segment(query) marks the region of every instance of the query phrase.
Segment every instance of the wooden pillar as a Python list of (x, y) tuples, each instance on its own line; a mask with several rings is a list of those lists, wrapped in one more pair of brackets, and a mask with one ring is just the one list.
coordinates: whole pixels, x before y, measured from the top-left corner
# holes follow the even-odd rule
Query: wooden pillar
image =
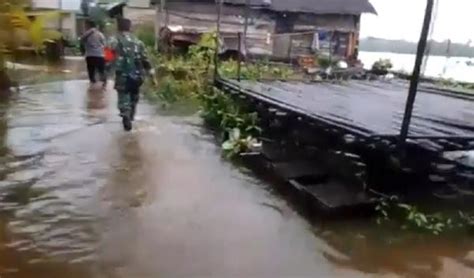
[(422, 64), (424, 55), (427, 45), (428, 36), (430, 28), (434, 4), (434, 0), (427, 0), (427, 4), (425, 14), (424, 21), (417, 50), (417, 54), (414, 68), (410, 83), (409, 91), (403, 120), (400, 134), (399, 149), (401, 150), (403, 149), (407, 139), (409, 131), (409, 126), (411, 121), (414, 103), (415, 102)]
[(221, 20), (222, 8), (223, 4), (223, 0), (216, 0), (217, 16), (217, 23), (216, 21), (217, 29), (215, 41), (216, 47), (214, 55), (214, 79), (218, 79), (218, 71), (220, 43)]
[(242, 34), (240, 31), (238, 34), (238, 62), (237, 75), (237, 79), (240, 83), (241, 79), (241, 74), (242, 56), (241, 54), (242, 50), (241, 48), (242, 44)]
[(248, 48), (247, 44), (248, 28), (250, 12), (250, 0), (246, 0), (245, 14), (244, 27), (243, 40), (243, 44), (245, 52), (246, 54)]
[(166, 0), (160, 0), (160, 3), (156, 5), (155, 10), (156, 14), (155, 19), (155, 47), (158, 51), (160, 44), (160, 32), (162, 28), (163, 27), (167, 25), (166, 19), (164, 23), (163, 21), (164, 13), (166, 9)]

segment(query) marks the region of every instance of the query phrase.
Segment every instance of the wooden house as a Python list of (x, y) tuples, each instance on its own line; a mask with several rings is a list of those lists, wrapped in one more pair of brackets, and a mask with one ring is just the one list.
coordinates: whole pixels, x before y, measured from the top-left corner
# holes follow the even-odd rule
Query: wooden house
[[(221, 33), (227, 49), (235, 50), (238, 48), (237, 33), (244, 32), (244, 26), (247, 21), (247, 34), (243, 50), (251, 54), (267, 55), (278, 58), (294, 58), (304, 55), (322, 52), (348, 59), (353, 59), (357, 57), (361, 13), (376, 13), (375, 9), (368, 0), (250, 0), (250, 5), (246, 6), (247, 0), (223, 0), (223, 5), (221, 11)], [(157, 14), (156, 21), (159, 30), (165, 27), (171, 35), (172, 44), (183, 45), (196, 42), (200, 34), (216, 30), (217, 12), (216, 0), (169, 0), (163, 1), (155, 0)]]

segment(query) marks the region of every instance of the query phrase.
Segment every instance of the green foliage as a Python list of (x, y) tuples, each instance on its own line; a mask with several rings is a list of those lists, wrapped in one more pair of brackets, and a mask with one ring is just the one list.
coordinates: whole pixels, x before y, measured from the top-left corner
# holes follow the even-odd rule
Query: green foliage
[(229, 133), (229, 139), (222, 144), (222, 147), (225, 153), (228, 158), (232, 158), (233, 157), (249, 150), (253, 147), (259, 144), (258, 140), (251, 136), (243, 137), (240, 128), (233, 128)]
[(468, 231), (473, 232), (474, 232), (474, 215), (470, 215), (464, 212), (459, 211), (459, 217), (462, 221), (468, 230)]
[(195, 98), (199, 94), (202, 92), (203, 88), (201, 87), (204, 85), (191, 79), (177, 79), (172, 76), (167, 76), (160, 78), (158, 87), (152, 85), (148, 92), (149, 96), (153, 99), (159, 100), (166, 105), (172, 103), (185, 99)]
[(318, 64), (320, 68), (326, 69), (331, 67), (335, 67), (336, 66), (338, 61), (333, 57), (332, 57), (325, 55), (321, 55), (317, 57)]
[[(49, 30), (45, 27), (48, 21), (55, 20), (60, 16), (59, 13), (53, 12), (45, 12), (40, 15), (35, 16), (34, 20), (29, 18), (23, 5), (24, 1), (3, 0), (5, 1), (0, 1), (0, 55), (2, 56), (5, 50), (15, 51), (19, 47), (26, 45), (30, 45), (35, 47), (39, 50), (43, 50), (45, 41), (59, 39), (62, 35), (55, 31)], [(0, 60), (5, 61), (5, 57), (1, 57)]]
[(61, 34), (55, 31), (49, 30), (45, 27), (48, 21), (57, 19), (59, 14), (55, 12), (46, 12), (41, 15), (36, 16), (34, 20), (30, 19), (25, 11), (25, 6), (29, 2), (21, 0), (2, 0), (0, 3), (0, 89), (8, 89), (12, 84), (7, 72), (6, 63), (10, 56), (8, 54), (15, 53), (18, 48), (25, 45), (34, 47), (39, 52), (44, 49), (44, 43), (49, 40), (55, 40), (60, 38)]
[(149, 24), (142, 24), (144, 25), (139, 25), (135, 27), (135, 32), (134, 32), (138, 39), (139, 39), (149, 48), (153, 48), (155, 45), (155, 33), (154, 26)]
[(224, 132), (224, 137), (229, 139), (223, 144), (223, 148), (229, 158), (236, 155), (249, 150), (251, 146), (257, 144), (258, 142), (255, 138), (259, 136), (262, 131), (258, 124), (259, 124), (259, 119), (257, 113), (248, 113), (242, 110), (240, 106), (226, 94), (214, 88), (207, 93), (200, 96), (202, 107), (202, 117), (208, 124), (215, 127)]
[[(293, 69), (288, 66), (278, 66), (272, 65), (267, 61), (258, 61), (254, 63), (242, 63), (241, 68), (241, 78), (245, 80), (277, 79), (282, 80), (286, 80), (290, 78), (294, 73)], [(238, 77), (238, 61), (231, 60), (225, 61), (220, 64), (219, 69), (220, 76), (227, 78), (234, 78), (234, 79)]]
[(376, 209), (378, 214), (377, 223), (380, 224), (389, 222), (394, 223), (402, 229), (422, 233), (432, 234), (437, 236), (443, 234), (463, 229), (467, 227), (471, 228), (474, 227), (474, 217), (464, 213), (460, 212), (458, 216), (453, 217), (449, 217), (439, 213), (430, 214), (423, 212), (416, 206), (397, 202), (399, 198), (393, 197), (380, 199)]
[(236, 128), (240, 129), (243, 135), (257, 136), (261, 134), (261, 130), (258, 126), (258, 115), (255, 113), (247, 113), (241, 109), (241, 108), (231, 97), (219, 90), (213, 88), (208, 92), (199, 96), (202, 106), (202, 116), (207, 123), (220, 129), (227, 131)]
[[(152, 62), (157, 70), (158, 86), (150, 90), (150, 96), (165, 103), (172, 103), (184, 99), (198, 99), (201, 105), (201, 114), (206, 123), (222, 132), (226, 141), (222, 146), (228, 158), (246, 151), (258, 143), (256, 139), (262, 132), (259, 126), (259, 120), (256, 113), (249, 113), (231, 97), (211, 86), (209, 81), (213, 76), (214, 69), (213, 60), (216, 49), (216, 33), (210, 33), (202, 36), (200, 41), (196, 46), (191, 46), (187, 54), (183, 56), (174, 56), (168, 57), (152, 51)], [(253, 80), (265, 78), (272, 78), (285, 79), (294, 73), (290, 67), (276, 66), (272, 65), (268, 62), (258, 62), (244, 65), (241, 70), (241, 76), (245, 79)], [(222, 77), (237, 78), (238, 64), (235, 60), (220, 63), (219, 73)]]
[(190, 55), (199, 58), (213, 57), (216, 47), (216, 38), (217, 34), (216, 32), (212, 32), (210, 33), (206, 33), (202, 35), (198, 43), (199, 44), (194, 45), (190, 47)]
[[(206, 47), (197, 46), (192, 48), (189, 54), (185, 56), (177, 56), (167, 57), (160, 54), (153, 50), (149, 49), (151, 56), (151, 61), (156, 69), (156, 78), (158, 82), (158, 87), (152, 90), (152, 96), (166, 103), (172, 103), (184, 99), (194, 98), (198, 95), (202, 94), (208, 87), (208, 83), (210, 68), (211, 55)], [(202, 54), (204, 52), (209, 54)]]
[(390, 59), (379, 59), (379, 60), (375, 62), (372, 66), (372, 71), (385, 72), (386, 72), (393, 68), (393, 64)]
[(473, 83), (459, 82), (451, 78), (438, 78), (440, 79), (436, 79), (435, 84), (442, 87), (447, 88), (459, 89), (463, 90), (467, 90), (467, 92), (474, 90), (474, 85)]

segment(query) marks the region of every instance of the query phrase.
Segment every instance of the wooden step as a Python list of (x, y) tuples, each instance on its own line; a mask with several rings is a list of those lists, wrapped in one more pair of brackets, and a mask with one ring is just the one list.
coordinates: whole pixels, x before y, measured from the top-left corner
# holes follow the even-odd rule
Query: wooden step
[(341, 213), (355, 211), (357, 210), (370, 208), (374, 206), (375, 202), (369, 194), (363, 190), (351, 185), (340, 182), (336, 180), (330, 180), (323, 183), (315, 184), (306, 184), (296, 179), (294, 179), (289, 181), (293, 187), (306, 194), (308, 198), (317, 202), (322, 209), (326, 212), (333, 213)]
[(300, 161), (282, 162), (272, 163), (274, 172), (283, 179), (287, 181), (294, 179), (301, 179), (310, 180), (314, 182), (322, 182), (328, 178), (328, 174), (324, 171), (317, 167), (315, 161), (305, 161)]

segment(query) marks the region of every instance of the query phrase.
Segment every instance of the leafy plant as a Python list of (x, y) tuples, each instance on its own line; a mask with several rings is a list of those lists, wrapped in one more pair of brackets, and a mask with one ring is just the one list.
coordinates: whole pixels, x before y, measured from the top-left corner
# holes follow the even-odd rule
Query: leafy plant
[(16, 0), (4, 0), (0, 2), (0, 89), (8, 89), (12, 83), (7, 73), (6, 64), (8, 58), (8, 53), (14, 53), (20, 47), (26, 45), (34, 46), (38, 52), (44, 49), (44, 43), (48, 40), (52, 40), (57, 39), (61, 36), (58, 32), (49, 30), (44, 28), (46, 23), (50, 20), (57, 18), (60, 14), (52, 12), (37, 16), (35, 20), (30, 20), (27, 15), (24, 8), (28, 1)]
[(379, 59), (379, 60), (375, 62), (372, 66), (372, 71), (377, 72), (387, 72), (391, 69), (393, 68), (393, 64), (390, 59)]
[[(276, 79), (285, 80), (291, 77), (295, 72), (288, 66), (276, 66), (272, 65), (268, 62), (255, 62), (253, 63), (246, 63), (241, 65), (241, 78), (247, 80), (257, 80), (266, 78), (269, 79)], [(220, 64), (219, 71), (220, 75), (227, 78), (237, 78), (238, 72), (238, 62), (233, 60), (229, 60), (224, 62)]]
[(406, 224), (401, 228), (407, 229), (411, 229), (428, 233), (439, 235), (445, 232), (454, 228), (454, 224), (451, 218), (444, 217), (440, 214), (426, 214), (422, 212), (415, 206), (410, 205), (406, 204), (398, 204), (398, 208), (402, 211), (406, 219)]
[(149, 24), (144, 24), (136, 26), (135, 31), (137, 38), (141, 40), (147, 47), (152, 48), (155, 46), (155, 36), (156, 38), (154, 26)]
[[(223, 147), (226, 154), (230, 157), (247, 150), (258, 142), (256, 138), (261, 135), (262, 130), (259, 126), (259, 119), (257, 113), (249, 113), (233, 99), (223, 92), (210, 86), (213, 70), (212, 60), (216, 50), (216, 33), (210, 33), (202, 36), (200, 41), (197, 45), (190, 47), (189, 52), (184, 56), (164, 56), (152, 50), (152, 61), (155, 65), (159, 86), (151, 90), (150, 96), (166, 103), (174, 102), (183, 99), (198, 99), (201, 104), (201, 114), (206, 123), (223, 132), (225, 140)], [(242, 77), (249, 79), (256, 79), (271, 76), (276, 76), (283, 79), (293, 73), (290, 67), (274, 67), (267, 62), (250, 63), (242, 67)], [(219, 71), (221, 75), (233, 78), (237, 77), (238, 65), (237, 61), (227, 61), (220, 64)]]
[(222, 147), (227, 157), (231, 158), (237, 155), (252, 149), (252, 147), (259, 144), (258, 140), (250, 136), (243, 136), (239, 128), (235, 128), (229, 131), (229, 139), (222, 144)]
[(325, 69), (336, 66), (338, 61), (333, 57), (326, 55), (319, 55), (321, 56), (317, 56), (317, 58), (318, 64), (320, 68)]
[(377, 223), (380, 224), (390, 222), (395, 223), (404, 230), (408, 230), (435, 235), (440, 235), (449, 232), (458, 230), (467, 227), (471, 228), (474, 227), (474, 217), (460, 211), (459, 216), (449, 217), (440, 213), (433, 213), (433, 214), (422, 212), (418, 207), (409, 204), (399, 203), (398, 198), (394, 197), (380, 199), (375, 211), (378, 211)]

